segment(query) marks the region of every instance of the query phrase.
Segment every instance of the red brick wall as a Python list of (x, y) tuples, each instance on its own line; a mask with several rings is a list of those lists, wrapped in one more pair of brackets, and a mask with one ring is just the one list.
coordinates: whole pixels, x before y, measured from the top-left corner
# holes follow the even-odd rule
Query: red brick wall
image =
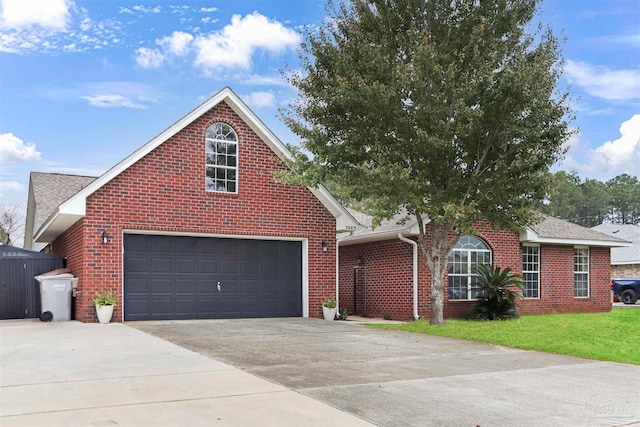
[[(67, 268), (71, 269), (72, 273), (77, 277), (82, 277), (83, 267), (83, 248), (84, 234), (83, 219), (81, 219), (70, 227), (67, 232), (55, 239), (49, 247), (52, 254), (67, 256)], [(83, 299), (79, 295), (76, 299), (76, 306), (82, 303)]]
[[(313, 317), (321, 317), (321, 297), (335, 294), (335, 219), (307, 188), (276, 184), (271, 173), (285, 168), (282, 162), (260, 138), (224, 103), (220, 103), (170, 139), (148, 154), (89, 197), (84, 222), (85, 238), (79, 277), (84, 299), (78, 304), (77, 319), (84, 321), (95, 321), (95, 313), (89, 302), (96, 291), (112, 290), (122, 293), (122, 242), (123, 230), (144, 230), (248, 236), (274, 236), (309, 239), (309, 314)], [(206, 129), (215, 122), (224, 122), (233, 127), (238, 136), (238, 194), (205, 192), (205, 152), (204, 137)], [(100, 234), (104, 228), (112, 239), (107, 246), (102, 244)], [(113, 319), (122, 320), (122, 304), (117, 304)], [(329, 252), (322, 252), (321, 244), (323, 240), (329, 243)]]
[(386, 316), (396, 319), (406, 320), (412, 317), (412, 298), (413, 293), (412, 276), (412, 246), (397, 239), (361, 245), (345, 246), (340, 246), (340, 284), (339, 288), (340, 306), (347, 309), (350, 314), (354, 314), (354, 268), (357, 263), (357, 258), (362, 255), (362, 264), (357, 267), (357, 307), (356, 314), (372, 317), (382, 318)]
[[(367, 272), (366, 279), (367, 301), (371, 301), (366, 313), (359, 310), (359, 314), (380, 317), (387, 315), (394, 319), (407, 320), (412, 318), (413, 296), (412, 291), (411, 246), (396, 239), (392, 240), (345, 246), (340, 247), (340, 304), (351, 312), (353, 305), (353, 269), (358, 256), (362, 255)], [(574, 298), (574, 250), (573, 246), (563, 246), (541, 245), (541, 286), (539, 299), (526, 299), (519, 302), (520, 314), (530, 314), (607, 311), (611, 310), (609, 285), (610, 277), (610, 261), (609, 248), (590, 248), (590, 296), (586, 298)], [(483, 239), (493, 250), (493, 266), (510, 267), (514, 273), (522, 273), (521, 248), (518, 233), (493, 229), (485, 224), (476, 224), (477, 236)], [(419, 252), (419, 275), (418, 310), (421, 317), (430, 318), (430, 299), (431, 277), (422, 253)], [(445, 279), (445, 317), (462, 317), (474, 301), (449, 301)]]

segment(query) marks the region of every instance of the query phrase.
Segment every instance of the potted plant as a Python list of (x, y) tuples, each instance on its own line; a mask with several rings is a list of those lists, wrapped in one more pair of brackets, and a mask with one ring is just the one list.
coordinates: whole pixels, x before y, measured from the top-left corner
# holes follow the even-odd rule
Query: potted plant
[(323, 315), (325, 320), (334, 320), (336, 315), (337, 308), (337, 304), (336, 300), (333, 296), (330, 296), (323, 298), (322, 303)]
[(111, 291), (102, 293), (97, 291), (92, 301), (95, 304), (97, 316), (100, 323), (109, 323), (113, 314), (114, 304), (120, 299), (119, 295)]

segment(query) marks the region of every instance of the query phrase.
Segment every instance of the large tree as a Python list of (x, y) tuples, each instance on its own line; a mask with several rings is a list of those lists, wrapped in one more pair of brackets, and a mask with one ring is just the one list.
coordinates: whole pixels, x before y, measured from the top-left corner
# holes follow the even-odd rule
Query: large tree
[[(517, 229), (533, 222), (532, 204), (544, 196), (548, 188), (548, 169), (561, 155), (561, 146), (570, 134), (566, 120), (569, 110), (567, 94), (557, 89), (561, 66), (558, 42), (549, 29), (531, 25), (540, 1), (536, 0), (353, 0), (327, 6), (329, 16), (319, 28), (310, 28), (300, 49), (301, 71), (289, 73), (289, 82), (299, 90), (299, 97), (284, 112), (286, 124), (302, 138), (303, 148), (312, 155), (310, 159), (299, 151), (292, 165), (291, 181), (308, 184), (332, 180), (354, 200), (367, 200), (369, 211), (379, 219), (389, 218), (403, 209), (416, 218), (420, 229), (418, 241), (431, 273), (431, 324), (442, 324), (447, 255), (460, 233), (473, 231), (473, 224), (482, 219), (501, 227)], [(431, 220), (428, 234), (423, 218)]]
[(612, 179), (608, 180), (606, 184), (609, 190), (610, 203), (611, 209), (611, 221), (615, 223), (628, 224), (634, 224), (640, 222), (640, 183), (637, 177), (631, 176), (627, 174), (621, 174)]

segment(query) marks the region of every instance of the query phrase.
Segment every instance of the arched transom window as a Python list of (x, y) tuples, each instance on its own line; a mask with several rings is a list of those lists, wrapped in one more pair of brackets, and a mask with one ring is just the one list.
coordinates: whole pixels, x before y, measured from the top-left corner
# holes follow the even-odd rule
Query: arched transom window
[(478, 292), (471, 289), (471, 284), (476, 276), (475, 273), (478, 266), (483, 264), (492, 265), (492, 252), (488, 245), (482, 240), (474, 236), (465, 235), (460, 237), (448, 256), (448, 292), (449, 300), (475, 300), (478, 296)]
[(236, 133), (231, 126), (224, 123), (215, 123), (208, 128), (206, 132), (206, 191), (237, 193), (238, 138)]

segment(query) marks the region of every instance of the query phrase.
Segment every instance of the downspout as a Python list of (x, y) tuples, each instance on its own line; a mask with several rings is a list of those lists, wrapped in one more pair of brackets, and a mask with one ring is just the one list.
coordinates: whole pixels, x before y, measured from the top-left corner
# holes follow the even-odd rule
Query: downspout
[(338, 316), (340, 314), (339, 295), (339, 243), (343, 240), (353, 235), (353, 229), (348, 235), (336, 239), (336, 312)]
[(405, 237), (402, 233), (398, 233), (398, 238), (402, 241), (411, 244), (413, 247), (413, 316), (415, 320), (418, 320), (420, 317), (418, 313), (418, 243)]

